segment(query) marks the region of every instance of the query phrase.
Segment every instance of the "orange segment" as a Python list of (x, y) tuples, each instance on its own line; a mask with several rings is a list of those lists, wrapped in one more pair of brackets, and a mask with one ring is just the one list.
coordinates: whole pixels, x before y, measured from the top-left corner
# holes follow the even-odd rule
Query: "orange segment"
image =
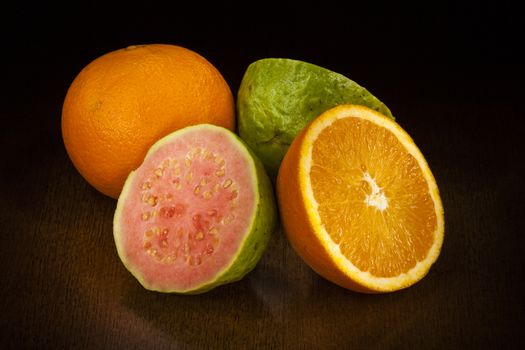
[[(357, 118), (347, 118), (335, 121), (329, 128), (323, 130), (315, 141), (313, 147), (310, 179), (322, 222), (330, 236), (340, 247), (343, 255), (362, 271), (368, 271), (376, 276), (385, 277), (395, 276), (415, 266), (418, 260), (422, 260), (432, 243), (436, 224), (434, 205), (428, 193), (428, 187), (416, 160), (388, 130), (371, 122)], [(338, 187), (337, 179), (341, 183)]]
[(308, 126), (294, 142), (280, 169), (277, 185), (281, 215), (284, 227), (290, 241), (301, 257), (317, 272), (336, 283), (350, 289), (372, 292), (391, 291), (409, 286), (423, 277), (437, 257), (442, 243), (444, 227), (443, 211), (436, 183), (424, 158), (411, 139), (395, 122), (370, 109), (361, 106), (343, 105), (327, 111)]

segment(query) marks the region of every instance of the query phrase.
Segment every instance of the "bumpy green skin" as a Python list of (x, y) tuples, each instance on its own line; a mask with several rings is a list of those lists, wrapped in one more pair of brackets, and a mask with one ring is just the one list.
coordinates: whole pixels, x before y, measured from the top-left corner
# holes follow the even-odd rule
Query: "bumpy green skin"
[(275, 179), (281, 162), (287, 150), (295, 137), (306, 125), (310, 121), (328, 109), (340, 104), (346, 103), (362, 105), (366, 106), (392, 118), (392, 114), (385, 104), (380, 101), (367, 90), (351, 80), (342, 75), (312, 64), (296, 60), (269, 58), (257, 61), (251, 64), (245, 73), (238, 92), (237, 104), (238, 122), (238, 130), (241, 137), (254, 151), (264, 164), (270, 176)]
[(230, 266), (224, 269), (223, 273), (218, 275), (216, 279), (205, 285), (183, 294), (199, 294), (210, 290), (218, 286), (240, 280), (255, 267), (267, 247), (269, 240), (277, 225), (277, 211), (271, 181), (266, 173), (263, 165), (257, 157), (241, 139), (232, 133), (232, 134), (245, 148), (252, 158), (254, 165), (258, 190), (257, 207), (249, 233), (238, 251), (239, 253)]

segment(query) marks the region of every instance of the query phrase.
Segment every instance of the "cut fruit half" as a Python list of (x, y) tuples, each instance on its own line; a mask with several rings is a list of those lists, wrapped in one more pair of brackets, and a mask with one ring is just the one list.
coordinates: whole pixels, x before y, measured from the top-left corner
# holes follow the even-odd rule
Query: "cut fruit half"
[(270, 182), (261, 163), (235, 134), (221, 127), (203, 124), (182, 129), (163, 138), (152, 146), (140, 167), (129, 175), (119, 199), (114, 219), (114, 236), (119, 256), (126, 267), (146, 289), (164, 292), (187, 293), (201, 293), (220, 285), (238, 280), (255, 267), (267, 245), (270, 236), (276, 225), (276, 209)]
[(341, 105), (328, 110), (310, 123), (294, 141), (280, 168), (277, 183), (277, 192), (281, 218), (286, 234), (294, 249), (317, 273), (341, 286), (352, 290), (371, 293), (395, 291), (412, 285), (425, 276), (439, 255), (444, 235), (444, 215), (437, 185), (425, 159), (411, 138), (396, 122), (364, 106), (350, 105)]

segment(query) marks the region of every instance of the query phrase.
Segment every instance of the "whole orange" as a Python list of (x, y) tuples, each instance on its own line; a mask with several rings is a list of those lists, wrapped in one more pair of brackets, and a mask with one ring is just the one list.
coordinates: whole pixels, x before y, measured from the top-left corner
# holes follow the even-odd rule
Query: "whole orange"
[(180, 128), (201, 123), (209, 123), (235, 130), (235, 120), (233, 96), (228, 85), (218, 70), (202, 56), (188, 49), (173, 45), (154, 44), (133, 46), (105, 54), (88, 64), (77, 76), (67, 92), (62, 111), (62, 134), (66, 149), (74, 165), (83, 177), (99, 191), (113, 198), (117, 198), (129, 173), (140, 165), (149, 147), (160, 138)]

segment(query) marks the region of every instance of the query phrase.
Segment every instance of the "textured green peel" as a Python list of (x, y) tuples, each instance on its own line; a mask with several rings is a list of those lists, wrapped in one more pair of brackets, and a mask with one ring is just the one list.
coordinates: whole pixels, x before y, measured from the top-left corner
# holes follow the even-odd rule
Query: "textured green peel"
[(393, 118), (392, 114), (385, 104), (372, 95), (368, 90), (342, 75), (312, 64), (296, 60), (286, 59), (268, 58), (257, 61), (251, 64), (245, 73), (238, 92), (237, 105), (239, 135), (252, 149), (263, 163), (270, 176), (275, 178), (282, 159), (293, 140), (305, 126), (309, 122), (326, 110), (340, 104), (347, 103), (363, 105), (373, 109), (389, 117)]

